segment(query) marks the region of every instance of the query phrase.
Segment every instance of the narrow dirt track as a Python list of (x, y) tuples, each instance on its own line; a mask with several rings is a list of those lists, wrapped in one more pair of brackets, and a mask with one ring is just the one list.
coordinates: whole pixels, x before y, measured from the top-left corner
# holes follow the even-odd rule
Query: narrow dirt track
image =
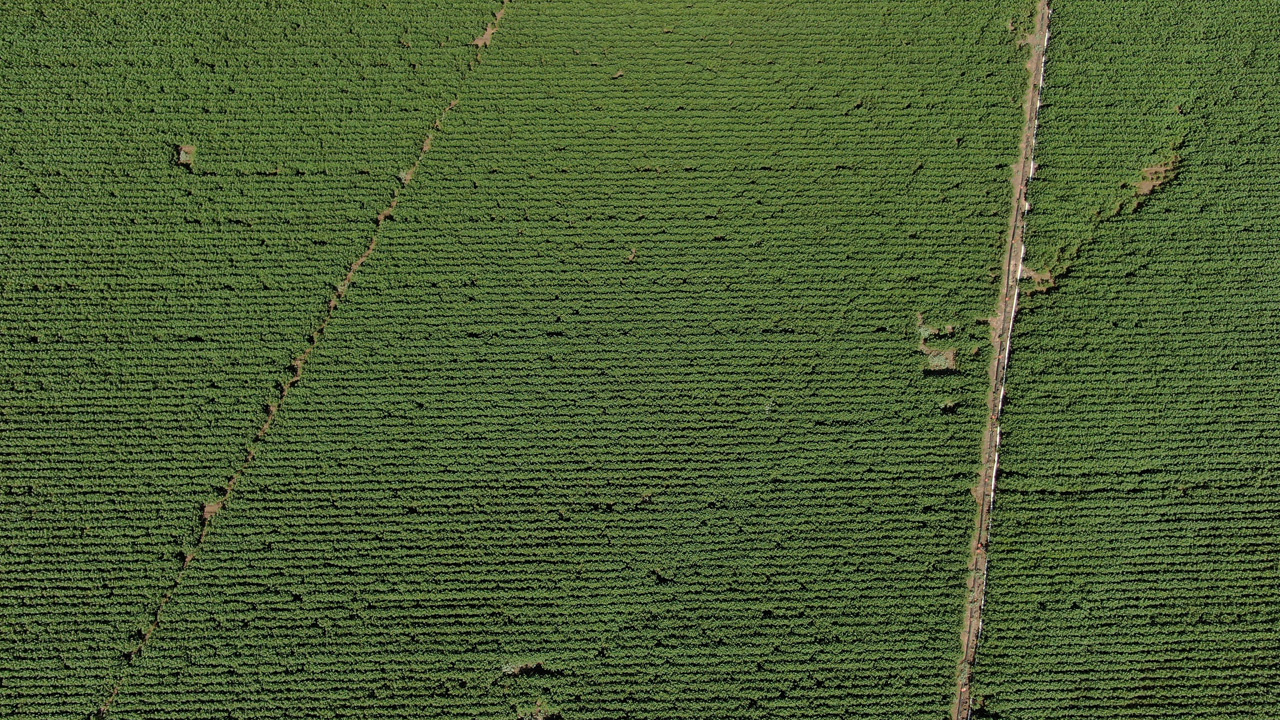
[[(255, 459), (261, 443), (269, 433), (278, 411), (294, 387), (302, 380), (304, 367), (321, 341), (340, 304), (355, 281), (358, 271), (373, 255), (377, 247), (379, 233), (384, 223), (393, 218), (403, 192), (411, 183), (425, 157), (431, 149), (434, 135), (428, 134), (413, 165), (399, 176), (401, 185), (393, 191), (389, 205), (374, 218), (374, 230), (363, 253), (354, 260), (328, 300), (322, 319), (310, 335), (305, 349), (288, 364), (290, 376), (278, 384), (279, 394), (275, 401), (266, 405), (265, 416), (252, 441), (245, 449), (245, 458), (236, 471), (230, 476), (219, 500), (203, 504), (200, 517), (199, 534), (169, 588), (156, 607), (151, 624), (141, 634), (137, 644), (125, 657), (125, 664), (109, 694), (92, 716), (101, 720), (109, 715), (121, 691), (128, 670), (148, 645), (161, 624), (165, 610), (182, 583), (190, 566), (202, 550), (216, 517), (230, 502), (239, 481)], [(482, 60), (483, 50), (488, 48), (512, 0), (503, 0), (502, 6), (488, 26), (485, 34), (471, 43), (479, 49), (458, 81), (460, 89), (468, 76)], [(460, 101), (456, 96), (435, 118), (432, 127), (441, 131), (445, 119), (458, 105)]]
[(1025, 215), (1029, 207), (1026, 199), (1027, 187), (1034, 171), (1033, 159), (1051, 11), (1048, 0), (1038, 0), (1033, 31), (1024, 41), (1030, 48), (1028, 88), (1024, 102), (1024, 125), (1020, 146), (1020, 154), (1013, 173), (1013, 202), (1004, 258), (1002, 287), (996, 314), (991, 320), (991, 337), (995, 351), (990, 368), (991, 383), (988, 398), (988, 423), (983, 439), (979, 482), (973, 491), (978, 504), (978, 510), (969, 566), (969, 593), (962, 632), (962, 653), (958, 673), (956, 699), (950, 716), (955, 720), (970, 720), (974, 710), (972, 699), (973, 668), (981, 635), (988, 566), (987, 547), (999, 460), (1000, 434), (1000, 416), (1005, 394), (1005, 381), (1013, 323), (1016, 315), (1024, 253)]

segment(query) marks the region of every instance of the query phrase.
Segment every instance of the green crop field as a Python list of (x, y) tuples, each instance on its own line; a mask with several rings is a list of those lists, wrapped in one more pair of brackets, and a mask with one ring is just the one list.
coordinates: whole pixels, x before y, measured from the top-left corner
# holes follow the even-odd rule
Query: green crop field
[[(14, 3), (0, 15), (0, 391), (0, 718), (405, 718), (609, 720), (655, 718), (947, 718), (967, 677), (961, 641), (972, 580), (975, 508), (996, 352), (992, 340), (1023, 135), (1034, 1), (861, 0), (849, 3), (532, 0), (259, 3), (254, 2)], [(1187, 4), (1055, 2), (1026, 233), (1027, 269), (1012, 339), (982, 638), (973, 675), (973, 718), (1274, 717), (1280, 709), (1280, 408), (1275, 342), (1280, 311), (1267, 280), (1280, 266), (1274, 185), (1280, 16), (1259, 0)]]
[[(489, 2), (413, 6), (413, 24), (388, 13), (331, 6), (323, 13), (268, 8), (232, 14), (228, 3), (183, 4), (7, 7), (0, 16), (0, 194), (0, 260), (5, 268), (0, 304), (0, 467), (5, 489), (0, 504), (0, 717), (80, 717), (101, 703), (174, 576), (203, 498), (225, 485), (262, 420), (261, 406), (279, 394), (274, 383), (321, 315), (333, 284), (367, 242), (373, 219), (422, 142), (423, 114), (446, 102), (470, 56), (464, 43), (484, 28)], [(174, 163), (179, 144), (196, 145), (193, 173)]]
[[(1055, 4), (1028, 228), (1028, 266), (1058, 274), (1050, 291), (1025, 293), (1013, 341), (992, 543), (986, 628), (976, 678), (993, 718), (1267, 718), (1280, 712), (1280, 365), (1274, 346), (1280, 326), (1280, 307), (1270, 279), (1280, 268), (1280, 213), (1272, 177), (1280, 165), (1280, 133), (1276, 129), (1280, 13), (1267, 3), (1233, 1), (1202, 4), (1149, 3), (1139, 12), (1117, 3), (1075, 0)], [(1143, 189), (1144, 169), (1173, 165), (1164, 185)]]

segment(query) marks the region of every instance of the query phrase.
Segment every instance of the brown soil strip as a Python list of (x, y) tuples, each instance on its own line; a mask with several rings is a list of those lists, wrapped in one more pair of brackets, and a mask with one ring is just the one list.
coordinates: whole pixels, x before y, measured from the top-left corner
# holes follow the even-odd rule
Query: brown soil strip
[(1013, 173), (1013, 203), (1003, 265), (1003, 281), (996, 314), (990, 321), (992, 343), (995, 351), (990, 367), (991, 382), (988, 399), (989, 418), (983, 439), (979, 482), (973, 491), (978, 507), (969, 568), (969, 596), (966, 607), (962, 632), (962, 652), (958, 672), (956, 699), (951, 714), (952, 720), (970, 720), (973, 712), (972, 693), (973, 669), (981, 634), (988, 565), (987, 549), (998, 466), (1000, 439), (1000, 415), (1005, 395), (1005, 381), (1012, 327), (1016, 313), (1024, 253), (1025, 214), (1029, 207), (1026, 199), (1027, 187), (1034, 170), (1033, 156), (1044, 71), (1045, 50), (1049, 39), (1050, 0), (1038, 0), (1033, 31), (1024, 41), (1030, 48), (1028, 88), (1024, 102), (1024, 126), (1020, 146), (1020, 156)]
[[(325, 331), (354, 281), (359, 270), (372, 256), (377, 246), (378, 233), (385, 222), (390, 219), (401, 198), (402, 191), (411, 183), (422, 161), (431, 148), (433, 136), (428, 134), (413, 165), (401, 174), (401, 186), (394, 191), (388, 207), (375, 217), (375, 230), (362, 254), (353, 261), (328, 301), (324, 315), (309, 337), (307, 347), (288, 365), (292, 374), (279, 384), (279, 398), (265, 406), (265, 416), (253, 439), (245, 448), (245, 458), (237, 470), (229, 477), (219, 500), (201, 504), (199, 517), (200, 531), (192, 551), (186, 555), (174, 581), (158, 603), (151, 624), (140, 634), (138, 645), (125, 656), (125, 667), (120, 673), (109, 695), (96, 711), (96, 717), (100, 719), (107, 717), (120, 692), (128, 669), (141, 654), (161, 624), (164, 610), (182, 583), (189, 568), (198, 555), (210, 533), (217, 515), (226, 508), (240, 479), (255, 459), (258, 449), (270, 430), (277, 414), (292, 388), (301, 381), (305, 365), (322, 339)], [(459, 85), (465, 82), (470, 71), (480, 63), (483, 49), (487, 47), (512, 0), (503, 0), (503, 4), (483, 37), (487, 40), (476, 53), (467, 70), (461, 74)], [(460, 103), (455, 97), (438, 115), (432, 124), (435, 129), (442, 129), (444, 120)]]
[(1144, 168), (1143, 173), (1144, 179), (1134, 186), (1136, 196), (1147, 196), (1176, 177), (1178, 173), (1181, 157), (1175, 154), (1171, 159), (1163, 163)]

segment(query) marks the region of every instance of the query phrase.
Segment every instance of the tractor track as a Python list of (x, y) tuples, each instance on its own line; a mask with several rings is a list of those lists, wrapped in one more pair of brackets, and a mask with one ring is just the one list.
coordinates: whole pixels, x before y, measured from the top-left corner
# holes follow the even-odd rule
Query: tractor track
[(983, 436), (979, 482), (973, 490), (978, 509), (969, 565), (968, 596), (962, 631), (962, 653), (957, 675), (956, 699), (951, 714), (952, 720), (970, 720), (973, 713), (972, 683), (981, 631), (987, 584), (988, 562), (987, 550), (998, 470), (1001, 433), (1000, 416), (1004, 401), (1006, 373), (1011, 345), (1011, 332), (1016, 314), (1025, 253), (1025, 219), (1028, 209), (1027, 186), (1034, 173), (1034, 153), (1051, 11), (1049, 0), (1038, 0), (1036, 8), (1033, 32), (1023, 41), (1031, 47), (1027, 66), (1029, 78), (1024, 105), (1024, 126), (1021, 138), (1019, 159), (1015, 166), (1012, 180), (1014, 187), (1013, 202), (1004, 256), (1002, 286), (996, 314), (990, 321), (991, 339), (995, 351), (989, 370), (991, 382), (988, 398), (988, 423)]
[[(306, 348), (288, 364), (289, 376), (278, 382), (279, 392), (277, 397), (265, 406), (265, 417), (245, 450), (245, 457), (240, 466), (230, 475), (219, 499), (202, 505), (199, 518), (199, 532), (192, 549), (185, 557), (171, 584), (156, 606), (151, 622), (147, 628), (139, 632), (137, 645), (125, 655), (124, 664), (106, 698), (90, 716), (99, 720), (108, 716), (121, 691), (129, 669), (141, 654), (161, 625), (165, 609), (181, 586), (190, 567), (202, 549), (213, 528), (215, 519), (231, 501), (238, 482), (253, 462), (279, 411), (292, 389), (302, 380), (304, 367), (321, 341), (340, 304), (355, 281), (358, 271), (374, 255), (382, 227), (393, 217), (403, 193), (413, 180), (423, 160), (431, 148), (434, 135), (429, 133), (425, 137), (418, 156), (412, 166), (400, 174), (400, 186), (393, 191), (388, 207), (374, 217), (374, 230), (365, 249), (349, 266), (343, 278), (335, 285), (320, 321), (309, 335)], [(470, 43), (478, 49), (458, 81), (460, 88), (470, 74), (481, 62), (484, 51), (488, 48), (512, 0), (503, 0), (502, 5), (488, 25), (485, 33)], [(432, 127), (435, 131), (442, 131), (444, 119), (458, 106), (460, 99), (456, 97), (436, 115)]]

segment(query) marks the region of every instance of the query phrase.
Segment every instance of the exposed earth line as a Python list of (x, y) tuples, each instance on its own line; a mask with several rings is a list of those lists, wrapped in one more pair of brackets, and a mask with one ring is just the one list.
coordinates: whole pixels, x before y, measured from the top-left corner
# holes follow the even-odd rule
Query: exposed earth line
[[(109, 695), (92, 715), (100, 720), (107, 717), (122, 688), (127, 671), (142, 652), (160, 626), (164, 610), (180, 587), (189, 568), (198, 555), (211, 531), (214, 520), (231, 499), (237, 484), (253, 461), (291, 389), (301, 381), (304, 367), (321, 340), (339, 305), (354, 282), (358, 272), (376, 250), (379, 233), (385, 222), (391, 219), (405, 189), (409, 186), (432, 144), (433, 134), (427, 134), (414, 164), (399, 175), (401, 185), (393, 192), (389, 205), (374, 218), (375, 229), (363, 253), (354, 260), (328, 300), (322, 319), (309, 336), (307, 346), (288, 366), (291, 375), (278, 383), (280, 390), (277, 398), (265, 406), (265, 417), (252, 440), (245, 446), (245, 458), (239, 467), (230, 475), (220, 498), (216, 501), (204, 504), (199, 518), (200, 530), (192, 548), (186, 555), (182, 565), (169, 588), (156, 607), (152, 621), (145, 631), (141, 632), (136, 647), (126, 654), (124, 667), (119, 674)], [(478, 50), (458, 80), (459, 89), (470, 74), (479, 64), (512, 0), (503, 0), (501, 8), (496, 12), (485, 33), (470, 43)], [(445, 119), (460, 103), (456, 96), (436, 117), (431, 128), (441, 130)]]
[(1020, 146), (1020, 156), (1013, 173), (1014, 197), (1004, 257), (1002, 287), (996, 314), (991, 320), (992, 343), (996, 351), (990, 366), (991, 383), (988, 398), (988, 423), (983, 436), (979, 482), (973, 490), (978, 506), (975, 534), (971, 546), (968, 587), (970, 591), (962, 630), (962, 653), (958, 670), (956, 700), (951, 713), (952, 720), (970, 720), (973, 712), (972, 689), (974, 666), (982, 628), (982, 613), (985, 602), (988, 563), (987, 548), (999, 461), (1000, 435), (1000, 415), (1005, 395), (1005, 379), (1011, 343), (1011, 332), (1017, 309), (1020, 281), (1023, 273), (1025, 217), (1029, 207), (1026, 197), (1028, 184), (1034, 173), (1034, 152), (1051, 12), (1048, 0), (1038, 0), (1032, 34), (1023, 41), (1030, 46), (1030, 58), (1027, 64), (1029, 82), (1024, 103), (1024, 125)]

